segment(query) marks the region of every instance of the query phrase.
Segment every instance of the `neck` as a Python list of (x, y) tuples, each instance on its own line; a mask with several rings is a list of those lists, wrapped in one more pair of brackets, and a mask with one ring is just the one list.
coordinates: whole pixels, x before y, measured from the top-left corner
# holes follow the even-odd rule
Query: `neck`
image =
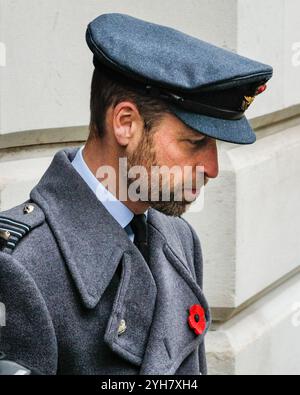
[[(88, 139), (85, 145), (83, 152), (83, 158), (93, 175), (99, 179), (97, 175), (99, 168), (108, 166), (114, 169), (116, 177), (116, 186), (115, 190), (108, 189), (118, 200), (120, 195), (120, 185), (119, 181), (120, 177), (119, 163), (119, 159), (126, 157), (125, 152), (118, 151), (113, 148), (105, 139), (101, 140), (98, 138)], [(139, 202), (133, 202), (127, 196), (127, 200), (121, 202), (126, 206), (135, 214), (141, 214), (146, 212), (150, 208), (150, 204), (147, 202), (137, 201)]]

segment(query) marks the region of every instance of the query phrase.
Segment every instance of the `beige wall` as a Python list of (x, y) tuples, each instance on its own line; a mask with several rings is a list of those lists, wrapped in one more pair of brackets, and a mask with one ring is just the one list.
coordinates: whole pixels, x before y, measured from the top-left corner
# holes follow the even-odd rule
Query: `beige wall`
[(272, 64), (275, 70), (275, 76), (270, 88), (269, 94), (257, 99), (260, 105), (249, 113), (251, 117), (280, 109), (300, 102), (300, 83), (299, 79), (300, 67), (294, 65), (300, 40), (298, 15), (300, 4), (297, 0), (193, 0), (181, 1), (167, 0), (163, 2), (159, 0), (146, 1), (94, 0), (54, 0), (50, 2), (46, 0), (0, 0), (0, 41), (6, 49), (6, 67), (0, 65), (0, 80), (1, 84), (0, 97), (0, 133), (4, 134), (19, 131), (86, 125), (88, 121), (88, 104), (89, 86), (92, 68), (90, 52), (86, 46), (84, 37), (86, 26), (91, 19), (104, 12), (123, 12), (155, 22), (175, 27), (203, 39), (250, 57)]

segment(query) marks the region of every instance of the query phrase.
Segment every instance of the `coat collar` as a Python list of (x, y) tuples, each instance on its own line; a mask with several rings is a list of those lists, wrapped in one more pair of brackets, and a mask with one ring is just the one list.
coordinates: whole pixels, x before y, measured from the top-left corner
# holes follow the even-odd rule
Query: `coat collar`
[(57, 240), (59, 246), (85, 305), (89, 308), (94, 308), (97, 304), (111, 280), (122, 257), (124, 251), (132, 249), (132, 243), (129, 239), (127, 233), (109, 213), (73, 167), (71, 163), (79, 149), (68, 149), (57, 152), (50, 166), (38, 184), (31, 192), (30, 197), (35, 202), (43, 209), (47, 220)]
[[(31, 200), (40, 206), (53, 233), (85, 306), (90, 309), (95, 308), (116, 272), (118, 265), (122, 262), (122, 276), (106, 331), (104, 339), (111, 349), (130, 362), (140, 366), (142, 374), (154, 374), (158, 373), (173, 374), (185, 357), (198, 346), (205, 336), (196, 336), (187, 324), (188, 308), (194, 304), (200, 304), (205, 308), (207, 322), (210, 323), (210, 312), (202, 291), (190, 271), (183, 249), (172, 220), (150, 208), (148, 213), (150, 252), (150, 261), (148, 266), (140, 253), (128, 237), (127, 233), (109, 213), (73, 167), (71, 163), (78, 150), (69, 148), (57, 153), (48, 169), (38, 184), (31, 192)], [(128, 328), (125, 336), (118, 336), (117, 330), (121, 317), (126, 318)]]
[[(75, 282), (85, 304), (87, 308), (94, 308), (97, 304), (112, 278), (125, 251), (132, 253), (135, 249), (126, 232), (104, 207), (73, 167), (71, 163), (79, 149), (68, 148), (57, 153), (48, 169), (38, 184), (31, 192), (30, 198), (42, 208), (56, 238)], [(174, 229), (168, 221), (163, 221), (156, 210), (150, 209), (148, 215), (148, 221), (161, 235), (163, 242), (168, 243), (165, 235), (174, 234)], [(173, 243), (170, 247), (184, 260), (183, 254), (177, 243)]]

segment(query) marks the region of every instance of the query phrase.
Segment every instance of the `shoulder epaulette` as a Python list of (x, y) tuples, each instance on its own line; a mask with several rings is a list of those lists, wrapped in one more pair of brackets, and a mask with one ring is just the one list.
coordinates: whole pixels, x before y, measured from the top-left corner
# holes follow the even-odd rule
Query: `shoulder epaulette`
[(10, 253), (14, 250), (22, 239), (27, 235), (35, 228), (44, 222), (45, 218), (43, 211), (35, 204), (28, 201), (19, 206), (15, 207), (10, 210), (0, 213), (0, 251), (4, 251)]

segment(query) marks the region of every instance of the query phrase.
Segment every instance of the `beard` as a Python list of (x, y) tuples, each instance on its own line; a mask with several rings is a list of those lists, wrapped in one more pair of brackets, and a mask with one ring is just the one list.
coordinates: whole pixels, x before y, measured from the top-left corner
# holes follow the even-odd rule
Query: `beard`
[[(178, 193), (176, 193), (176, 188), (170, 191), (167, 197), (165, 196), (162, 179), (160, 178), (158, 183), (153, 187), (151, 184), (151, 170), (153, 166), (159, 166), (154, 141), (154, 137), (155, 131), (145, 131), (137, 149), (127, 157), (128, 173), (133, 166), (142, 166), (147, 169), (148, 179), (146, 184), (148, 187), (148, 202), (151, 207), (168, 216), (178, 217), (186, 212), (192, 202), (188, 201), (183, 198), (179, 201), (178, 197)], [(131, 178), (127, 177), (127, 189), (135, 181)], [(155, 193), (155, 199), (152, 200), (153, 193)]]

